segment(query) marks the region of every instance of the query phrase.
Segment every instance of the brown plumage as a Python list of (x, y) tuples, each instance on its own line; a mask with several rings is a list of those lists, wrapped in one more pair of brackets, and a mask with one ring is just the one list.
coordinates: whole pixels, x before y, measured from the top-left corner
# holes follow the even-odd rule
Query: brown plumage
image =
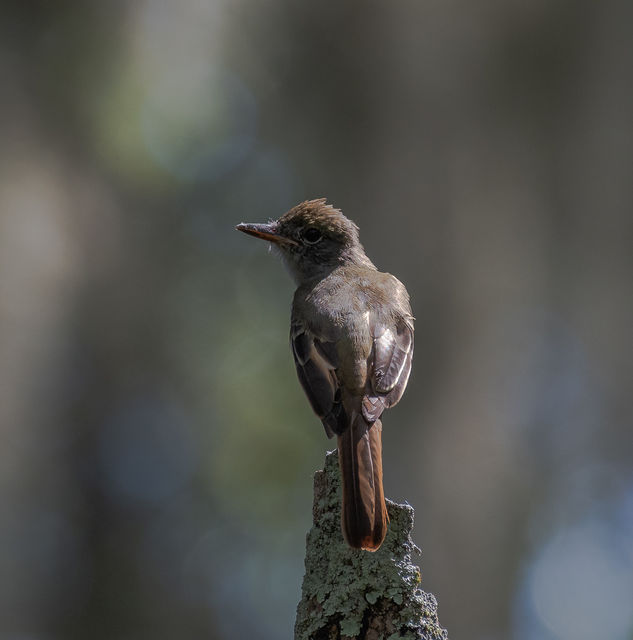
[(350, 546), (372, 551), (378, 550), (383, 541), (387, 531), (388, 517), (383, 493), (381, 423), (378, 419), (371, 426), (359, 415), (349, 428), (337, 437), (339, 459), (342, 481), (342, 530), (345, 538)]
[(366, 255), (358, 237), (358, 228), (339, 211), (320, 199), (302, 203), (271, 224), (238, 224), (239, 230), (273, 242), (279, 249), (298, 285), (293, 301), (291, 323), (291, 344), (299, 379), (314, 411), (320, 418), (329, 437), (337, 436), (342, 485), (342, 531), (350, 547), (376, 551), (386, 536), (388, 517), (383, 492), (382, 471), (381, 413), (399, 401), (408, 382), (413, 352), (413, 319), (406, 290), (395, 277), (378, 271)]

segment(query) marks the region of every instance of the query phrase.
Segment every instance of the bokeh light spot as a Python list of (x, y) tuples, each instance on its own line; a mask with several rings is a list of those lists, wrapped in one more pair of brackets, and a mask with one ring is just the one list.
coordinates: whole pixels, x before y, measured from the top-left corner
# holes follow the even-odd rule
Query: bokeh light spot
[(537, 556), (529, 571), (528, 584), (529, 604), (539, 623), (558, 640), (593, 640), (597, 638), (608, 638), (612, 640), (623, 640), (630, 637), (633, 626), (633, 565), (620, 536), (603, 522), (596, 519), (561, 531), (546, 543)]

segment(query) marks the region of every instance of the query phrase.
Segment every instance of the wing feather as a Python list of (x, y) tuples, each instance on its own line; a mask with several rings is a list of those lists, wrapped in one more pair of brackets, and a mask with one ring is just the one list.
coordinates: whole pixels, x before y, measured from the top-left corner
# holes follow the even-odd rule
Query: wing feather
[(409, 319), (401, 318), (393, 328), (377, 324), (373, 331), (374, 339), (372, 354), (372, 370), (370, 374), (370, 384), (367, 392), (363, 399), (362, 406), (363, 415), (368, 421), (372, 422), (378, 419), (384, 410), (396, 404), (402, 396), (407, 384), (411, 369), (414, 342), (413, 337), (413, 326)]
[(291, 325), (291, 344), (297, 372), (299, 380), (307, 396), (313, 410), (322, 421), (328, 437), (332, 437), (335, 433), (340, 433), (347, 425), (347, 420), (341, 400), (340, 386), (336, 375), (337, 359), (336, 349), (334, 344), (325, 340), (317, 338), (300, 322), (294, 320)]

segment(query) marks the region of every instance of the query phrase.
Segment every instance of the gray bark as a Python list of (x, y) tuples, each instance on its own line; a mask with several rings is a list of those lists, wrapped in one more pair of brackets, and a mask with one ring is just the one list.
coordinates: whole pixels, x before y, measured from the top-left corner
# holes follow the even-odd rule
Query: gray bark
[(340, 524), (340, 481), (337, 452), (326, 454), (324, 469), (316, 472), (314, 482), (313, 526), (308, 534), (305, 564), (306, 569), (302, 589), (302, 598), (298, 606), (295, 628), (295, 640), (345, 640), (351, 638), (366, 640), (447, 640), (447, 632), (439, 626), (436, 597), (421, 591), (421, 571), (412, 561), (412, 553), (420, 555), (420, 550), (411, 539), (414, 512), (412, 506), (386, 501), (390, 520), (388, 534), (381, 548), (375, 553), (351, 549), (343, 540)]

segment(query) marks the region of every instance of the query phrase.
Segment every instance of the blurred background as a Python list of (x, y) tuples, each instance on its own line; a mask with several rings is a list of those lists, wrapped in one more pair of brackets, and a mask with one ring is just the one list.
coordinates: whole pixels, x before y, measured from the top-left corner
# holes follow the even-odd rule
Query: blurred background
[(455, 640), (624, 640), (633, 638), (633, 81), (633, 2), (556, 0), (359, 3), (222, 0), (107, 2), (3, 2), (0, 31), (0, 636), (3, 640), (291, 638), (303, 571), (305, 535), (311, 524), (312, 476), (332, 447), (299, 388), (287, 340), (293, 283), (265, 244), (234, 232), (235, 223), (275, 218), (303, 199), (325, 196), (360, 225), (362, 242), (375, 264), (406, 282), (417, 319), (416, 357), (407, 395), (384, 419), (385, 487), (388, 497), (414, 505), (424, 589), (438, 596), (440, 620)]

